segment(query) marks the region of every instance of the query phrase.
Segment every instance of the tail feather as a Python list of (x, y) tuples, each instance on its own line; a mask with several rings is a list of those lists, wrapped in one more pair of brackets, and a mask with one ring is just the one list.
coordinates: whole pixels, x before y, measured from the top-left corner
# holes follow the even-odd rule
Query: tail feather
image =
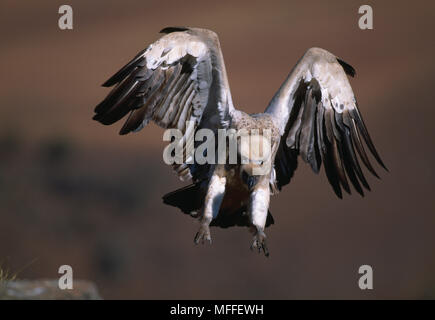
[(198, 212), (201, 207), (202, 207), (203, 201), (202, 191), (198, 182), (197, 184), (193, 184), (174, 191), (167, 194), (163, 196), (163, 202), (168, 205), (176, 207), (182, 210), (182, 212), (186, 214), (190, 214), (193, 212)]
[[(163, 196), (163, 201), (165, 204), (179, 208), (183, 213), (187, 214), (198, 213), (203, 205), (203, 200), (205, 196), (205, 192), (200, 183), (196, 183), (171, 192)], [(217, 226), (222, 228), (226, 228), (234, 226), (251, 226), (250, 220), (247, 214), (247, 210), (246, 205), (233, 211), (221, 210), (216, 218), (212, 220), (210, 226)], [(266, 222), (266, 228), (275, 222), (269, 210)]]
[[(251, 222), (247, 213), (247, 207), (241, 207), (234, 212), (220, 211), (215, 220), (214, 218), (209, 226), (217, 226), (222, 228), (226, 228), (236, 226), (240, 226), (242, 227), (247, 226), (251, 226)], [(265, 227), (269, 227), (270, 225), (274, 224), (274, 220), (269, 210), (268, 214)]]

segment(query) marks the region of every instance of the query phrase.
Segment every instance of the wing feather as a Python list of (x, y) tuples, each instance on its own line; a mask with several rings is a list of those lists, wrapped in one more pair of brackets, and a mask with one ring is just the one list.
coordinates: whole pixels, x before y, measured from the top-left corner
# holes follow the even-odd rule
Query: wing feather
[[(327, 178), (337, 196), (342, 198), (342, 189), (351, 194), (350, 183), (360, 195), (364, 196), (364, 189), (371, 190), (360, 164), (357, 154), (367, 169), (374, 175), (378, 177), (369, 160), (364, 147), (363, 141), (379, 165), (386, 169), (373, 143), (357, 105), (353, 92), (346, 75), (355, 76), (355, 70), (348, 64), (325, 50), (317, 48), (312, 48), (305, 54), (292, 71), (265, 111), (272, 115), (281, 131), (282, 137), (279, 149), (275, 159), (276, 178), (279, 189), (290, 180), (296, 167), (296, 163), (288, 161), (288, 155), (292, 152), (292, 157), (300, 155), (304, 162), (309, 163), (313, 171), (317, 173), (323, 163)], [(286, 164), (294, 167), (285, 168)]]
[[(184, 134), (182, 141), (192, 147), (194, 134), (197, 127), (215, 129), (227, 127), (232, 113), (234, 109), (223, 59), (218, 38), (214, 32), (204, 29), (181, 27), (168, 27), (161, 31), (164, 35), (158, 40), (140, 52), (129, 62), (102, 85), (106, 87), (114, 87), (108, 95), (95, 109), (94, 119), (105, 125), (113, 124), (129, 114), (119, 134), (139, 131), (151, 120), (164, 128), (179, 128)], [(185, 165), (179, 165), (173, 168), (184, 177), (188, 176), (189, 166)], [(185, 125), (193, 121), (193, 127)]]

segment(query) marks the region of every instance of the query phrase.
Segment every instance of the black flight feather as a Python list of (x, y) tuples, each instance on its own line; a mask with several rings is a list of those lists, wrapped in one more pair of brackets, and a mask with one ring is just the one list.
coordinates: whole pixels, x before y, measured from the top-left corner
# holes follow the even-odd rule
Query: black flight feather
[(342, 60), (338, 58), (336, 58), (339, 63), (343, 68), (346, 73), (347, 74), (352, 77), (354, 77), (356, 74), (356, 72), (354, 68), (349, 64)]

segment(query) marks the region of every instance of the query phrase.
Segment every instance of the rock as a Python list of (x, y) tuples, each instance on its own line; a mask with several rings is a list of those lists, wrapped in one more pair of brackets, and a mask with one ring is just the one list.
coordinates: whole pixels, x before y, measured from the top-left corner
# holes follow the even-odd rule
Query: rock
[(58, 280), (16, 280), (12, 281), (8, 281), (0, 282), (0, 299), (3, 300), (102, 300), (95, 285), (89, 281), (75, 280), (73, 285), (73, 289), (60, 290), (58, 286)]

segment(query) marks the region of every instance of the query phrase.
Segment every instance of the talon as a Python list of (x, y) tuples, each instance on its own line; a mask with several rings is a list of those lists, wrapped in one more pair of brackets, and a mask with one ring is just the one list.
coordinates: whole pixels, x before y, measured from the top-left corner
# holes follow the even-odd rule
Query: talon
[(269, 253), (266, 243), (266, 241), (264, 241), (263, 244), (263, 250), (266, 257), (269, 257)]
[(263, 251), (264, 254), (267, 258), (269, 255), (269, 253), (266, 242), (266, 235), (261, 231), (257, 231), (257, 232), (254, 237), (254, 239), (250, 248), (251, 248), (251, 250), (254, 250), (255, 247), (258, 251), (258, 253), (261, 253)]
[(210, 230), (208, 225), (202, 224), (199, 230), (196, 234), (194, 239), (194, 243), (197, 244), (201, 243), (204, 244), (206, 240), (210, 245), (212, 242), (211, 237)]

